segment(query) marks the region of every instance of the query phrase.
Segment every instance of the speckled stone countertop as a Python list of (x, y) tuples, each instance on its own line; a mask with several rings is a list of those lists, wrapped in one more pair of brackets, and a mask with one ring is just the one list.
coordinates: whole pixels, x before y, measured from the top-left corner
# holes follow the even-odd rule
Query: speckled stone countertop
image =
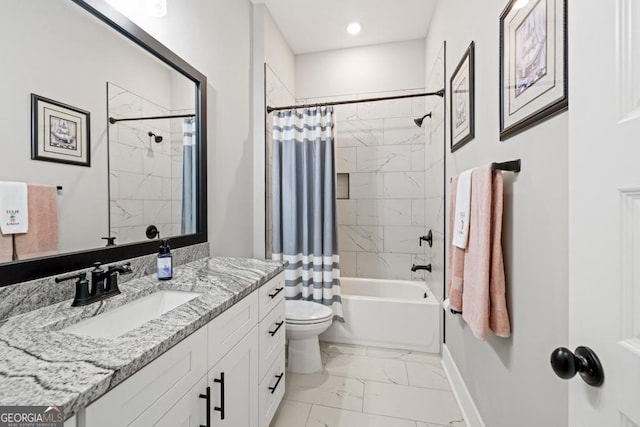
[[(120, 286), (122, 294), (84, 307), (71, 307), (69, 300), (10, 318), (0, 328), (0, 406), (13, 405), (64, 405), (66, 419), (71, 416), (135, 373), (143, 367), (278, 274), (284, 268), (281, 262), (234, 258), (205, 258), (175, 268), (173, 279), (169, 281), (158, 281), (155, 274), (132, 280)], [(161, 316), (114, 339), (83, 337), (59, 331), (67, 326), (117, 307), (160, 289), (167, 289), (199, 292), (204, 294)]]

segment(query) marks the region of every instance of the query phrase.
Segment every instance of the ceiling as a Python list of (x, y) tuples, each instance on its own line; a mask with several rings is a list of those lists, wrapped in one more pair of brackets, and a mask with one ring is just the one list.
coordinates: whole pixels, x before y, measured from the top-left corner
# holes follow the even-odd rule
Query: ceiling
[[(437, 0), (252, 0), (256, 3), (264, 3), (287, 41), (294, 54), (300, 54), (351, 47), (425, 38), (430, 24)], [(356, 36), (349, 35), (346, 31), (347, 24), (357, 20), (362, 26), (362, 32)]]

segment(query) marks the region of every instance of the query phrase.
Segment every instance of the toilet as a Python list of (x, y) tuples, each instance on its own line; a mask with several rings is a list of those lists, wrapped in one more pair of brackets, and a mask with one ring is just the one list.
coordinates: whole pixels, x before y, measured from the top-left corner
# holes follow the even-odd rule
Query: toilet
[(332, 309), (321, 304), (309, 301), (295, 300), (285, 300), (286, 336), (288, 340), (288, 370), (295, 373), (311, 373), (320, 371), (322, 366), (318, 336), (332, 325), (333, 313)]

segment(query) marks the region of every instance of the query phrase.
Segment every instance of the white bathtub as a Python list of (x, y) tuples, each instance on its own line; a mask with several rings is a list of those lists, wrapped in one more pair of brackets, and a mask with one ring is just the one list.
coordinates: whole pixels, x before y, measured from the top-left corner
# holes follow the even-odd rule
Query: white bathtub
[(424, 282), (396, 280), (352, 278), (341, 277), (341, 292), (345, 322), (333, 322), (332, 326), (319, 337), (323, 341), (427, 352), (439, 353), (440, 349), (439, 303)]

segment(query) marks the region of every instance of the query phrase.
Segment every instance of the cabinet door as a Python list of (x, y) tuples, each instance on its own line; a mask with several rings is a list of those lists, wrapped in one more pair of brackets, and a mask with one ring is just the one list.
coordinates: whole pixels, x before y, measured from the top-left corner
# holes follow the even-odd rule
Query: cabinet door
[(147, 412), (154, 412), (160, 415), (164, 413), (183, 397), (206, 373), (206, 363), (207, 359), (206, 342), (207, 337), (205, 328), (201, 328), (139, 371), (86, 408), (85, 415), (86, 427), (143, 426), (153, 425), (139, 422), (140, 417)]
[(255, 326), (245, 337), (222, 358), (208, 373), (208, 384), (211, 388), (212, 399), (211, 403), (212, 419), (211, 426), (248, 427), (258, 427), (258, 364), (259, 360), (258, 353), (258, 330)]
[(181, 399), (168, 411), (159, 418), (158, 413), (149, 413), (149, 411), (136, 420), (136, 425), (144, 426), (165, 427), (198, 427), (206, 425), (206, 398), (202, 398), (201, 395), (206, 395), (207, 376), (203, 376), (203, 378)]

